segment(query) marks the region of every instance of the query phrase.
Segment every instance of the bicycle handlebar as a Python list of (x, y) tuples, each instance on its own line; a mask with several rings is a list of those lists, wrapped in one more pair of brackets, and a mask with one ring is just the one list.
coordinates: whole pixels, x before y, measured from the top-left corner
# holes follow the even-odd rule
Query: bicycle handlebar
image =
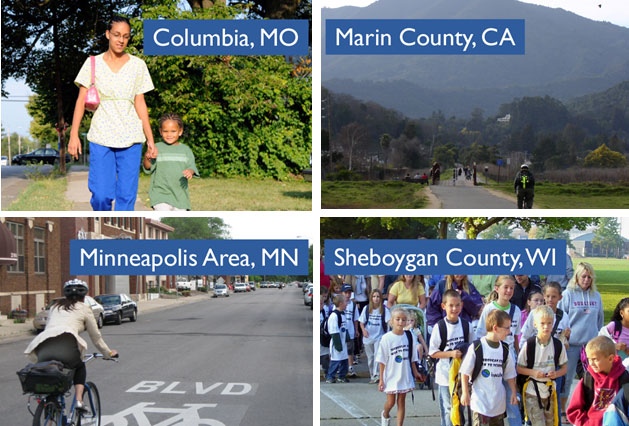
[(84, 357), (83, 361), (86, 363), (95, 358), (101, 358), (108, 361), (119, 362), (119, 353), (109, 358), (105, 358), (105, 357), (102, 353), (98, 353), (94, 352), (96, 353), (89, 354)]

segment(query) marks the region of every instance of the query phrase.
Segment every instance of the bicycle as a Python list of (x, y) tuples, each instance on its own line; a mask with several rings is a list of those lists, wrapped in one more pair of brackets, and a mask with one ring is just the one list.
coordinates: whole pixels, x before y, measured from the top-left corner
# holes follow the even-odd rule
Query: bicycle
[[(100, 426), (101, 418), (101, 413), (100, 398), (98, 390), (94, 383), (87, 381), (83, 393), (83, 400), (85, 407), (85, 411), (80, 411), (76, 409), (76, 398), (74, 398), (68, 412), (66, 412), (66, 405), (65, 396), (70, 394), (72, 387), (64, 393), (46, 394), (47, 395), (30, 394), (28, 404), (28, 410), (33, 416), (33, 426), (84, 426), (89, 425)], [(85, 356), (83, 361), (87, 363), (95, 358), (104, 358), (103, 354), (96, 353)], [(33, 398), (37, 401), (37, 406), (34, 412), (31, 409), (31, 399)], [(118, 362), (116, 358), (112, 358), (108, 360)]]

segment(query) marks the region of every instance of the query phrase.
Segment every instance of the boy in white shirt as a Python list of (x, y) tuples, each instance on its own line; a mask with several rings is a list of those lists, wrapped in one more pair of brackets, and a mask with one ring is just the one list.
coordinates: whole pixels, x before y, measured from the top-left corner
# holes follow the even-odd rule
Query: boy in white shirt
[[(450, 289), (443, 294), (441, 307), (446, 313), (446, 317), (438, 322), (433, 328), (430, 340), (429, 355), (434, 358), (439, 359), (435, 369), (435, 381), (439, 387), (439, 400), (441, 420), (441, 426), (452, 426), (451, 416), (450, 412), (451, 406), (451, 399), (449, 389), (449, 372), (452, 359), (458, 358), (462, 358), (462, 352), (456, 349), (462, 342), (471, 343), (473, 338), (473, 332), (471, 324), (465, 320), (458, 318), (462, 308), (461, 295), (455, 289)], [(445, 343), (442, 339), (442, 331), (445, 327)]]
[(359, 313), (356, 303), (352, 300), (353, 292), (352, 286), (344, 283), (341, 290), (346, 299), (346, 306), (344, 310), (344, 314), (347, 321), (347, 331), (349, 336), (349, 340), (347, 344), (348, 360), (348, 377), (356, 377), (357, 375), (354, 370), (355, 337), (357, 336)]
[[(518, 374), (529, 376), (523, 391), (525, 412), (529, 421), (534, 425), (554, 426), (559, 417), (557, 395), (556, 379), (565, 375), (567, 371), (567, 357), (564, 345), (557, 339), (552, 336), (553, 323), (555, 319), (555, 314), (549, 306), (542, 305), (537, 307), (532, 314), (537, 332), (537, 337), (531, 337), (523, 342), (523, 346), (518, 356), (517, 369)], [(535, 349), (528, 350), (529, 344), (535, 344)], [(528, 357), (532, 351), (534, 358), (532, 362)]]
[(333, 302), (335, 309), (330, 315), (328, 319), (328, 331), (331, 337), (329, 349), (330, 353), (330, 363), (326, 379), (326, 383), (333, 383), (337, 372), (338, 376), (337, 382), (342, 383), (349, 382), (346, 378), (348, 367), (348, 352), (347, 341), (349, 337), (347, 330), (347, 322), (343, 313), (347, 303), (344, 294), (333, 296)]
[[(461, 405), (466, 406), (470, 405), (473, 412), (473, 425), (503, 426), (506, 408), (506, 391), (503, 385), (503, 376), (509, 385), (511, 392), (510, 405), (518, 405), (515, 382), (516, 374), (515, 363), (502, 342), (511, 331), (511, 321), (507, 312), (498, 309), (492, 311), (487, 315), (486, 324), (487, 335), (474, 343), (470, 346), (460, 368), (462, 388)], [(482, 362), (479, 373), (474, 378), (477, 351), (482, 354)], [(471, 378), (475, 379), (470, 383)]]

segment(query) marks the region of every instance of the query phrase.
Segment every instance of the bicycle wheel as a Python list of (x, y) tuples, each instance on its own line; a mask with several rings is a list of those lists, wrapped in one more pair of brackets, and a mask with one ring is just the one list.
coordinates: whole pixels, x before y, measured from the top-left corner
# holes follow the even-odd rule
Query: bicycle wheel
[(41, 400), (36, 409), (33, 420), (33, 426), (55, 426), (60, 424), (61, 410), (59, 406), (56, 401), (52, 401), (45, 399)]
[(80, 414), (78, 424), (80, 426), (100, 426), (101, 422), (101, 410), (100, 399), (97, 387), (93, 382), (87, 382), (83, 394), (83, 401), (87, 410)]

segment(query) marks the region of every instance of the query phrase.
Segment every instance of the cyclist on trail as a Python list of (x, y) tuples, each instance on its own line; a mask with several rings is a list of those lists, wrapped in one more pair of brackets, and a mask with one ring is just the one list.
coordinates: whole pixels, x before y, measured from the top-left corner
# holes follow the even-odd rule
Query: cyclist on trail
[(82, 401), (84, 387), (86, 379), (86, 368), (82, 357), (87, 348), (87, 343), (78, 334), (87, 329), (92, 341), (99, 351), (103, 353), (105, 360), (117, 355), (117, 351), (111, 350), (103, 340), (90, 306), (83, 301), (88, 291), (88, 285), (81, 280), (73, 279), (64, 284), (63, 291), (65, 298), (58, 301), (51, 307), (45, 330), (30, 343), (25, 352), (34, 362), (41, 362), (55, 360), (62, 362), (67, 368), (74, 369), (74, 377), (76, 406), (77, 410), (84, 410), (85, 406)]
[(530, 172), (527, 164), (522, 164), (520, 170), (514, 180), (514, 187), (517, 197), (517, 204), (519, 210), (524, 208), (531, 209), (533, 206), (535, 180), (533, 174)]

